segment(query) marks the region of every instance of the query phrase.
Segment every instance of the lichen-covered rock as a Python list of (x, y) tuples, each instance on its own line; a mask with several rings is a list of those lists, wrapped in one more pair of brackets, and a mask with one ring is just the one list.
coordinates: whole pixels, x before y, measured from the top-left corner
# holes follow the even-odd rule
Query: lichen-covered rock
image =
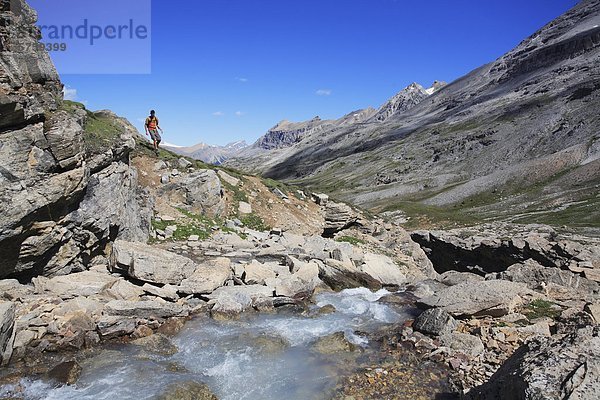
[(549, 337), (535, 337), (518, 349), (484, 385), (472, 389), (467, 395), (467, 399), (506, 400), (529, 399), (573, 399), (590, 400), (600, 398), (600, 326), (595, 325), (572, 330), (568, 333), (556, 335)]
[(433, 335), (441, 335), (450, 333), (456, 329), (458, 325), (457, 321), (449, 314), (441, 308), (432, 308), (421, 313), (415, 320), (413, 324), (413, 329), (420, 332)]

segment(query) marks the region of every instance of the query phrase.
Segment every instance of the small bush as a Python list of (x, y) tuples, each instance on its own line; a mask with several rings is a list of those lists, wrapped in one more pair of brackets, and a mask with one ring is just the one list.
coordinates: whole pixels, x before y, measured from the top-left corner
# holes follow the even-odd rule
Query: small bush
[(365, 244), (366, 243), (362, 240), (352, 236), (342, 236), (335, 239), (338, 242), (344, 242), (349, 243), (353, 245)]
[(527, 306), (527, 311), (524, 312), (524, 315), (530, 320), (534, 320), (539, 318), (548, 317), (553, 319), (557, 318), (561, 314), (561, 310), (555, 307), (555, 304), (549, 301), (541, 299), (537, 299), (530, 302)]
[(261, 217), (255, 214), (248, 214), (241, 217), (240, 216), (240, 220), (245, 227), (258, 231), (270, 231), (271, 227), (265, 224)]

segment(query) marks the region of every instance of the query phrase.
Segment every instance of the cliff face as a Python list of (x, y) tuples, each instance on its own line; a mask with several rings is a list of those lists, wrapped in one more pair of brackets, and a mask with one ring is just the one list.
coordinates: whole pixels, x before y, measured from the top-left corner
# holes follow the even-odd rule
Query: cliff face
[(0, 202), (0, 278), (15, 277), (25, 280), (37, 275), (57, 275), (82, 270), (97, 256), (101, 256), (106, 246), (117, 237), (136, 239), (147, 239), (149, 212), (139, 201), (144, 194), (138, 193), (136, 171), (129, 166), (129, 153), (135, 144), (130, 133), (123, 125), (123, 134), (118, 139), (106, 144), (101, 151), (87, 151), (85, 127), (88, 117), (84, 110), (63, 103), (60, 79), (47, 53), (38, 46), (39, 32), (35, 26), (36, 13), (22, 0), (1, 0), (0, 5)]

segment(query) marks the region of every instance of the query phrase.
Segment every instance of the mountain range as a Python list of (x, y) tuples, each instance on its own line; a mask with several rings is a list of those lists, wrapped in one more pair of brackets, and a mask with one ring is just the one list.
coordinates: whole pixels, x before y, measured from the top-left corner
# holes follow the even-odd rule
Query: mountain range
[(599, 113), (600, 97), (600, 1), (584, 0), (569, 11), (543, 27), (506, 54), (447, 85), (437, 83), (429, 90), (415, 83), (401, 91), (380, 108), (360, 110), (333, 121), (316, 118), (300, 123), (280, 122), (256, 142), (225, 162), (229, 166), (333, 194), (337, 198), (377, 211), (411, 210), (464, 215), (484, 220), (501, 217), (524, 222), (538, 220), (555, 223), (585, 224), (599, 221), (600, 149)]
[(188, 147), (166, 144), (163, 146), (177, 154), (185, 156), (211, 164), (220, 165), (227, 159), (235, 155), (248, 146), (245, 141), (236, 141), (223, 146), (218, 146), (201, 143)]

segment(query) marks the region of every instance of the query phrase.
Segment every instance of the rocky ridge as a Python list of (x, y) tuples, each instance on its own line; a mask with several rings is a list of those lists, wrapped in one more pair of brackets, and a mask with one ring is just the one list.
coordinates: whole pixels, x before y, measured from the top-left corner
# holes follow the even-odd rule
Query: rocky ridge
[[(533, 221), (569, 224), (578, 219), (581, 226), (597, 223), (598, 151), (597, 121), (598, 86), (598, 31), (600, 4), (593, 0), (584, 0), (525, 40), (513, 50), (427, 96), (415, 86), (413, 91), (418, 95), (408, 108), (402, 108), (381, 123), (375, 118), (308, 137), (286, 148), (270, 151), (267, 157), (252, 153), (230, 161), (230, 165), (277, 179), (303, 184), (374, 211), (404, 209), (413, 216), (436, 213), (447, 219), (471, 219), (475, 222), (501, 218), (526, 223)], [(443, 212), (450, 207), (454, 212)]]

